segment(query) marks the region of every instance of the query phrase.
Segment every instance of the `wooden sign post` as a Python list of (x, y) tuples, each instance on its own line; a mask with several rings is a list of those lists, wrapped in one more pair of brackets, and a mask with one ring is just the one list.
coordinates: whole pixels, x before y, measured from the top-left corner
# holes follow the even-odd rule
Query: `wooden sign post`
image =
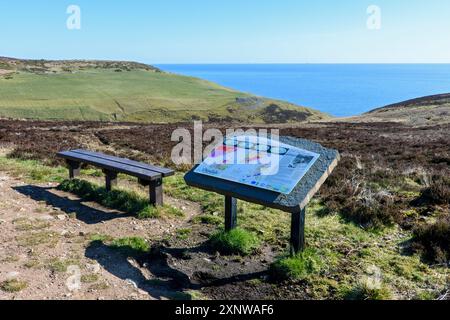
[(304, 250), (305, 244), (305, 223), (306, 209), (307, 205), (337, 165), (340, 158), (338, 151), (322, 147), (320, 144), (303, 139), (291, 137), (280, 137), (279, 141), (285, 145), (304, 150), (318, 155), (317, 159), (299, 181), (295, 181), (295, 186), (290, 193), (284, 193), (257, 186), (241, 183), (204, 174), (197, 172), (198, 165), (185, 175), (185, 180), (188, 185), (221, 194), (225, 196), (225, 231), (231, 230), (237, 226), (237, 199), (281, 210), (291, 214), (291, 253), (296, 253)]

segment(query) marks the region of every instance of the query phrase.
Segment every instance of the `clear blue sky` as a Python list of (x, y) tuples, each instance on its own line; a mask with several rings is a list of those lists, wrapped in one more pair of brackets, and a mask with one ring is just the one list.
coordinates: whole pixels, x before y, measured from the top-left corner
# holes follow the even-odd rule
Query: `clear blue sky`
[[(0, 55), (28, 58), (50, 58), (54, 59), (73, 58), (86, 58), (135, 60), (151, 63), (354, 63), (417, 62), (429, 63), (450, 62), (450, 0), (338, 0), (317, 0), (313, 1), (293, 0), (127, 0), (75, 0), (71, 1), (59, 0), (0, 1)], [(81, 30), (68, 30), (66, 26), (67, 15), (66, 10), (71, 3), (81, 7)], [(381, 9), (381, 30), (369, 30), (366, 25), (368, 5), (377, 4)]]

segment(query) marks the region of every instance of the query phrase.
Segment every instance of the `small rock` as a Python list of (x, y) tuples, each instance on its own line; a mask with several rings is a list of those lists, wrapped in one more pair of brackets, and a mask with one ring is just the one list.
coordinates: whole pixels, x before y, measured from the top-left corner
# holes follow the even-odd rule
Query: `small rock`
[(208, 258), (203, 258), (203, 260), (209, 263), (213, 262)]
[(86, 265), (86, 269), (90, 272), (94, 273), (98, 273), (101, 269), (101, 268), (100, 264), (96, 263), (92, 264), (88, 264)]
[(43, 215), (37, 218), (40, 220), (45, 221), (54, 220), (53, 216), (49, 215)]
[(181, 210), (183, 210), (183, 211), (187, 209), (184, 205), (183, 207), (182, 205)]
[(126, 279), (126, 282), (131, 285), (135, 288), (137, 289), (138, 287), (135, 281), (134, 281), (130, 279)]
[(66, 215), (62, 214), (58, 215), (57, 214), (57, 219), (61, 221), (65, 220), (66, 219)]
[(17, 278), (19, 276), (19, 272), (18, 272), (12, 271), (14, 272), (10, 272), (6, 274), (6, 279), (8, 279), (8, 280)]
[(60, 234), (62, 236), (64, 236), (68, 234), (70, 232), (66, 230), (62, 230)]
[(212, 216), (213, 215), (214, 216), (218, 216), (219, 214), (219, 212), (213, 212)]

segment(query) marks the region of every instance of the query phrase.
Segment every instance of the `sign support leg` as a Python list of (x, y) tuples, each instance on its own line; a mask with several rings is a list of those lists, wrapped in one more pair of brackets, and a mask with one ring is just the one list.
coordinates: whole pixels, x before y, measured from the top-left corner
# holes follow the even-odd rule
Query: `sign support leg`
[(235, 228), (237, 224), (237, 199), (229, 196), (225, 196), (225, 231), (229, 231)]
[(292, 213), (291, 220), (291, 255), (295, 254), (304, 250), (305, 244), (305, 237), (304, 235), (305, 225), (306, 207), (302, 209), (299, 207), (296, 211)]

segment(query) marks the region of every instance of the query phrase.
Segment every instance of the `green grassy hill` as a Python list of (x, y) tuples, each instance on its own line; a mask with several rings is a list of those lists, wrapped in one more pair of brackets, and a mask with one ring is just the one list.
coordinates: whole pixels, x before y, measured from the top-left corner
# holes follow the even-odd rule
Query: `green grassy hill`
[(195, 78), (166, 73), (147, 65), (131, 62), (97, 61), (64, 61), (22, 60), (7, 58), (0, 58), (0, 117), (33, 119), (130, 121), (147, 122), (174, 122), (198, 119), (209, 121), (238, 121), (258, 123), (278, 123), (325, 119), (327, 115), (314, 110), (298, 106), (285, 102), (258, 97), (226, 88), (214, 83)]

